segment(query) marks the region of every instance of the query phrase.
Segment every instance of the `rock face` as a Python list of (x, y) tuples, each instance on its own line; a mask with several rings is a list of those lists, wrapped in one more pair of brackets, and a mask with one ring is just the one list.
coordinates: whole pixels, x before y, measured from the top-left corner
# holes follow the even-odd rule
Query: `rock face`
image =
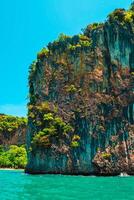
[(126, 11), (122, 9), (115, 10), (104, 24), (96, 24), (90, 25), (85, 29), (83, 34), (77, 35), (72, 37), (61, 35), (58, 40), (48, 44), (48, 48), (41, 51), (37, 57), (37, 61), (32, 64), (29, 78), (30, 94), (27, 140), (28, 163), (26, 169), (27, 173), (82, 174), (115, 175), (125, 171), (130, 174), (134, 174), (134, 80), (134, 6), (132, 5), (130, 10)]

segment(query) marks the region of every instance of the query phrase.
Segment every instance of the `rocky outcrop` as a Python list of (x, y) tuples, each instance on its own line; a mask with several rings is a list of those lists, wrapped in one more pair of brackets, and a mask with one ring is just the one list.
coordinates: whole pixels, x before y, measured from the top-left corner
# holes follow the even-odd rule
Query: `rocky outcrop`
[(37, 61), (32, 64), (29, 78), (30, 94), (28, 125), (27, 138), (28, 163), (26, 169), (27, 173), (80, 174), (115, 175), (125, 171), (131, 174), (134, 173), (134, 75), (134, 9), (132, 4), (131, 10), (126, 11), (122, 9), (115, 10), (104, 24), (94, 24), (87, 27), (82, 34), (71, 37), (65, 35), (61, 35), (58, 40), (48, 44), (48, 48), (42, 50), (37, 57)]
[(7, 147), (11, 145), (22, 145), (26, 143), (26, 130), (27, 122), (26, 118), (22, 117), (16, 117), (8, 115), (2, 114), (0, 114), (0, 145)]

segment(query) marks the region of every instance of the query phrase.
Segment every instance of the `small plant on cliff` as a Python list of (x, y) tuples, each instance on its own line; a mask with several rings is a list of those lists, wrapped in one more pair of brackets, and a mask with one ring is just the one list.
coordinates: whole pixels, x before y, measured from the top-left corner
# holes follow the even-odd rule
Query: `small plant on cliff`
[(79, 147), (79, 142), (77, 141), (72, 141), (71, 143), (71, 147), (75, 148)]
[(54, 120), (53, 115), (52, 113), (46, 113), (48, 114), (44, 114), (43, 119), (45, 121), (53, 121)]
[(75, 86), (76, 85), (71, 84), (73, 85), (68, 86), (66, 90), (67, 92), (71, 93), (75, 93), (77, 90)]
[(110, 153), (105, 153), (105, 152), (101, 154), (102, 158), (106, 159), (110, 159), (111, 155)]
[(50, 147), (51, 145), (50, 140), (48, 135), (43, 135), (43, 133), (39, 132), (41, 133), (36, 134), (33, 139), (32, 142), (32, 146), (33, 148), (42, 147)]
[(80, 136), (75, 134), (75, 136), (74, 134), (71, 142), (71, 147), (75, 148), (78, 147), (79, 147), (80, 143), (79, 145)]
[(89, 36), (90, 36), (90, 33), (95, 30), (99, 28), (101, 28), (105, 25), (102, 23), (94, 23), (90, 25), (88, 25), (84, 30), (83, 28), (84, 35)]
[(129, 23), (133, 22), (134, 18), (134, 11), (133, 13), (130, 9), (130, 11), (127, 11), (125, 14), (125, 22), (129, 22)]
[(61, 33), (58, 38), (57, 41), (58, 42), (65, 42), (66, 40), (71, 38), (71, 36), (66, 35), (62, 33)]
[(125, 13), (125, 9), (117, 9), (108, 16), (110, 21), (112, 22), (116, 20), (120, 22), (123, 22), (124, 21)]
[(43, 117), (46, 113), (47, 114), (51, 112), (50, 104), (46, 101), (42, 102), (42, 103), (37, 105), (33, 105), (29, 104), (28, 107), (29, 110), (28, 115), (29, 118), (35, 119), (37, 115), (42, 115)]
[(43, 48), (37, 55), (38, 60), (39, 59), (43, 59), (44, 57), (48, 57), (49, 55), (49, 50), (45, 48)]
[(126, 11), (123, 9), (116, 9), (114, 12), (109, 15), (109, 18), (110, 22), (118, 21), (120, 24), (124, 25), (126, 23), (130, 23), (134, 21), (134, 14), (133, 10), (129, 9), (131, 10)]
[(74, 135), (72, 139), (74, 141), (79, 141), (80, 140), (80, 136), (78, 135)]

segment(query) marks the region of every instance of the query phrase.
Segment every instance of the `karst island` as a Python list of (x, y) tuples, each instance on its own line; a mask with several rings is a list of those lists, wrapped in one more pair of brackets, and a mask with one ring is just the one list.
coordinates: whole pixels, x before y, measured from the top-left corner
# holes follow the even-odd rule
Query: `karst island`
[(134, 3), (128, 10), (122, 9), (117, 9), (108, 16), (104, 23), (96, 23), (88, 25), (81, 33), (73, 36), (62, 34), (55, 41), (51, 42), (38, 53), (37, 60), (32, 63), (30, 67), (29, 80), (28, 126), (26, 133), (26, 139), (28, 158), (28, 162), (25, 169), (26, 173), (35, 174), (55, 174), (78, 175), (117, 175), (123, 172), (130, 174), (134, 174)]

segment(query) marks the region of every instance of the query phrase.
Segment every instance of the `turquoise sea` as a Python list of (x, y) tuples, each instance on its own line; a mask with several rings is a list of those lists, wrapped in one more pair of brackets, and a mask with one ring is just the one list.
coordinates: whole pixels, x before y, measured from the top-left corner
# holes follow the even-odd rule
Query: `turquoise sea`
[(98, 177), (78, 176), (74, 176), (52, 175), (29, 175), (25, 174), (22, 170), (13, 170), (9, 171), (5, 170), (0, 170), (0, 200), (91, 200), (134, 200), (134, 177), (130, 176), (131, 177)]

